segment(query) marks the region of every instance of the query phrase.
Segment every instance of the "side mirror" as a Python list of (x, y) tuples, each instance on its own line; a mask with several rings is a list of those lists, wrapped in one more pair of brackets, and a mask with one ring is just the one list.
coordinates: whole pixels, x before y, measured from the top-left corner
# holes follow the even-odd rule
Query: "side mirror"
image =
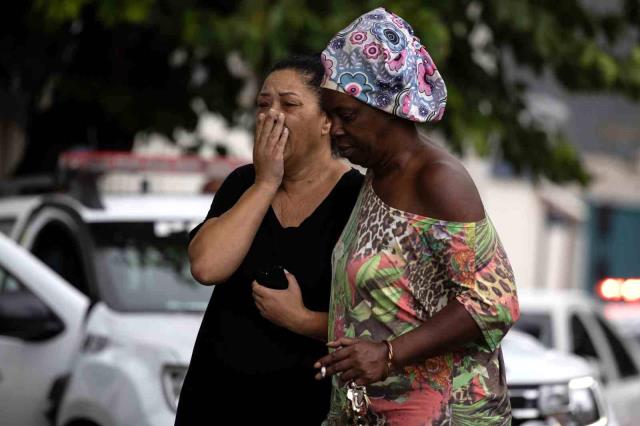
[(6, 292), (0, 295), (0, 335), (14, 337), (27, 341), (34, 342), (43, 341), (53, 337), (64, 331), (65, 327), (63, 322), (35, 295), (27, 291), (18, 291), (14, 292)]

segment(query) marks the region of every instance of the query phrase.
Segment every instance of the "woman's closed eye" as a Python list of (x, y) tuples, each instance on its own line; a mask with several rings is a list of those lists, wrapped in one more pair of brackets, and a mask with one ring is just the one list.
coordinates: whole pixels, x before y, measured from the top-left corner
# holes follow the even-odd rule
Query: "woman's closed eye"
[(343, 122), (347, 123), (352, 121), (355, 119), (355, 115), (354, 113), (346, 112), (345, 113), (341, 113), (337, 114), (340, 120)]
[[(256, 107), (260, 109), (268, 108), (272, 108), (272, 103), (264, 101), (260, 101), (256, 102)], [(284, 102), (281, 104), (283, 107), (292, 108), (301, 106), (301, 103), (295, 102)]]

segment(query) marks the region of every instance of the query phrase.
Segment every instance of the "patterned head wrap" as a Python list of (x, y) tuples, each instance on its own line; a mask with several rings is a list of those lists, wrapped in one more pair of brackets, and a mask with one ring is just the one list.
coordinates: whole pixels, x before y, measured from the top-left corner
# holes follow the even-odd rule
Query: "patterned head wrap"
[(323, 52), (321, 57), (325, 68), (325, 74), (321, 87), (346, 93), (371, 106), (406, 119), (419, 122), (438, 122), (444, 114), (447, 97), (446, 86), (431, 57), (414, 33), (410, 25), (400, 17), (380, 7), (359, 17), (334, 37)]

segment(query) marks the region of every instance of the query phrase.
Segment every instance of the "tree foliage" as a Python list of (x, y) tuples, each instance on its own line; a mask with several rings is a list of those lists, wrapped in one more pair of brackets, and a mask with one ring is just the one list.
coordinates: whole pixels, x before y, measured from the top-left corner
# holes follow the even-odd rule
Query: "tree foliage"
[(363, 1), (257, 0), (215, 1), (191, 0), (33, 0), (12, 3), (3, 18), (11, 32), (3, 37), (0, 61), (4, 70), (0, 78), (0, 89), (20, 99), (25, 108), (24, 122), (33, 146), (42, 147), (43, 140), (52, 137), (62, 144), (76, 143), (101, 147), (126, 147), (136, 131), (153, 129), (169, 134), (175, 126), (193, 126), (196, 116), (189, 103), (196, 97), (203, 98), (209, 109), (222, 112), (228, 119), (237, 119), (248, 106), (237, 103), (244, 82), (231, 74), (227, 62), (230, 53), (237, 52), (260, 77), (273, 62), (293, 52), (320, 52), (335, 33), (365, 11), (381, 5), (407, 19), (430, 52), (446, 80), (450, 98), (444, 121), (436, 126), (458, 152), (471, 145), (480, 153), (495, 155), (511, 164), (516, 171), (536, 176), (544, 175), (556, 181), (586, 181), (587, 177), (574, 149), (563, 136), (530, 117), (525, 96), (529, 82), (513, 69), (528, 70), (535, 74), (550, 73), (565, 87), (574, 91), (621, 93), (634, 99), (640, 98), (640, 0), (605, 2), (570, 0), (459, 0), (439, 1), (427, 0)]

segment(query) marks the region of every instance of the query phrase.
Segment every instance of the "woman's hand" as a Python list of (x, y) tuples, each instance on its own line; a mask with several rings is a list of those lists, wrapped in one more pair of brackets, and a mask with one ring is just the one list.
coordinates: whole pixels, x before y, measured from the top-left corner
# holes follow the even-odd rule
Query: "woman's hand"
[(264, 318), (280, 326), (288, 329), (299, 334), (303, 334), (301, 329), (305, 319), (310, 313), (304, 305), (300, 288), (295, 277), (291, 273), (285, 272), (286, 277), (288, 281), (288, 288), (284, 290), (278, 290), (265, 287), (254, 281), (252, 284), (253, 295), (256, 306)]
[(279, 187), (282, 181), (284, 172), (284, 161), (283, 157), (284, 149), (288, 139), (289, 131), (284, 125), (285, 117), (283, 113), (271, 109), (266, 113), (259, 114), (256, 127), (253, 154), (254, 165), (256, 172), (256, 184), (265, 186), (275, 192)]
[(362, 386), (384, 380), (388, 375), (387, 367), (388, 355), (388, 346), (384, 343), (344, 337), (326, 344), (331, 348), (337, 348), (337, 350), (322, 358), (314, 364), (314, 368), (320, 368), (325, 367), (325, 376), (319, 373), (314, 377), (318, 380), (334, 374), (340, 373), (340, 381), (346, 383), (352, 380), (358, 385)]

